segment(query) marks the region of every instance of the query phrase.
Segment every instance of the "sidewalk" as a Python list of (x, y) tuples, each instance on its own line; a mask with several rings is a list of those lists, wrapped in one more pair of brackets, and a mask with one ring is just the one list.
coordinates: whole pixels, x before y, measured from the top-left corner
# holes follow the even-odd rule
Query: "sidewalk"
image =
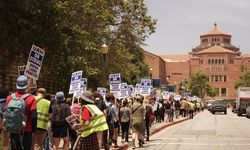
[[(156, 133), (170, 126), (183, 122), (189, 119), (189, 117), (186, 117), (184, 118), (181, 117), (177, 119), (175, 117), (173, 122), (168, 122), (154, 123), (150, 128), (150, 136), (151, 136)], [(129, 139), (130, 142), (127, 144), (123, 144), (121, 141), (121, 136), (118, 137), (118, 142), (119, 148), (111, 148), (111, 150), (125, 150), (129, 148), (130, 147), (131, 147), (132, 136), (130, 134)]]

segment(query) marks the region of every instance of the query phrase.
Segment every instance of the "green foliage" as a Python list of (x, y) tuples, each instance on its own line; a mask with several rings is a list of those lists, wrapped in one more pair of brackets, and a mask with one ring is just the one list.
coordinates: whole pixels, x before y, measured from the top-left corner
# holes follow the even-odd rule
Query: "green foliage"
[(235, 89), (236, 89), (241, 86), (244, 87), (250, 87), (250, 70), (245, 70), (243, 73), (235, 83)]
[[(103, 67), (105, 67), (105, 76), (107, 81), (109, 73), (121, 73), (124, 81), (129, 83), (139, 81), (140, 77), (148, 76), (148, 68), (143, 59), (143, 51), (141, 47), (148, 36), (155, 31), (155, 27), (156, 21), (151, 18), (147, 13), (147, 9), (143, 0), (128, 0), (124, 1), (116, 0), (109, 1), (101, 0), (66, 0), (62, 1), (58, 0), (19, 0), (15, 1), (0, 1), (0, 30), (1, 34), (0, 39), (0, 48), (5, 58), (4, 60), (0, 60), (0, 65), (1, 72), (16, 60), (18, 65), (25, 64), (32, 44), (35, 44), (45, 50), (46, 52), (40, 78), (44, 78), (48, 76), (56, 76), (67, 89), (72, 71), (83, 70), (84, 76), (88, 78), (88, 85), (94, 89), (100, 85), (101, 76)], [(104, 65), (102, 56), (100, 52), (100, 47), (105, 41), (109, 48), (107, 56), (107, 61), (105, 66)], [(136, 77), (134, 81), (130, 81), (132, 77)]]
[(216, 88), (212, 87), (213, 86), (209, 83), (209, 79), (208, 75), (200, 71), (199, 72), (193, 73), (192, 74), (189, 81), (189, 88), (192, 95), (196, 95), (201, 98), (203, 99), (207, 93), (208, 96), (215, 97), (218, 92), (218, 90)]

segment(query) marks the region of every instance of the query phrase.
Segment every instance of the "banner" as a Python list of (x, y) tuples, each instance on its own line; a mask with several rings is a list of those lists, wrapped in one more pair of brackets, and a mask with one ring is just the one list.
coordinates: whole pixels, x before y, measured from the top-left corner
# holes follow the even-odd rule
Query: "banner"
[(39, 76), (43, 61), (45, 53), (46, 52), (42, 49), (34, 45), (33, 44), (29, 55), (29, 57), (27, 63), (27, 64), (24, 74), (29, 77), (35, 80), (38, 80)]
[(71, 78), (70, 86), (69, 90), (69, 94), (76, 93), (74, 92), (79, 92), (81, 84), (80, 83), (82, 80), (82, 72), (84, 71), (76, 71), (78, 72), (73, 72)]
[(111, 93), (115, 93), (120, 92), (120, 87), (121, 79), (121, 75), (119, 74), (110, 74), (109, 77), (110, 87), (110, 91)]
[(150, 95), (152, 87), (151, 89), (151, 79), (141, 79), (141, 88), (140, 86), (141, 92), (140, 90), (141, 94), (142, 95)]

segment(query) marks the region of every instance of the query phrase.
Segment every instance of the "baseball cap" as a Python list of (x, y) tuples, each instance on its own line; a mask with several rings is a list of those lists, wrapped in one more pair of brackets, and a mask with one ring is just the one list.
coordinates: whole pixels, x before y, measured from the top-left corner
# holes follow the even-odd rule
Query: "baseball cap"
[(22, 75), (18, 77), (16, 83), (16, 87), (18, 90), (22, 90), (27, 88), (28, 86), (28, 77), (24, 75)]
[(57, 92), (55, 97), (56, 101), (64, 101), (65, 97), (63, 92), (61, 91), (59, 92)]

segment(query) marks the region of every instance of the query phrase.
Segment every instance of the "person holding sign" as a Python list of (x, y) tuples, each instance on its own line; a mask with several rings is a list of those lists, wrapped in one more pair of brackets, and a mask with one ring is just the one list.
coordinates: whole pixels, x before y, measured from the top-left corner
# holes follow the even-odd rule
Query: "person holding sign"
[(93, 96), (91, 92), (86, 91), (80, 96), (80, 100), (82, 105), (82, 108), (80, 114), (80, 123), (79, 123), (72, 125), (72, 128), (76, 130), (80, 129), (81, 132), (77, 139), (76, 144), (75, 144), (73, 149), (82, 150), (98, 150), (100, 149), (97, 136), (97, 132), (108, 130), (108, 126), (106, 122), (106, 119), (102, 111), (95, 105), (94, 106)]

